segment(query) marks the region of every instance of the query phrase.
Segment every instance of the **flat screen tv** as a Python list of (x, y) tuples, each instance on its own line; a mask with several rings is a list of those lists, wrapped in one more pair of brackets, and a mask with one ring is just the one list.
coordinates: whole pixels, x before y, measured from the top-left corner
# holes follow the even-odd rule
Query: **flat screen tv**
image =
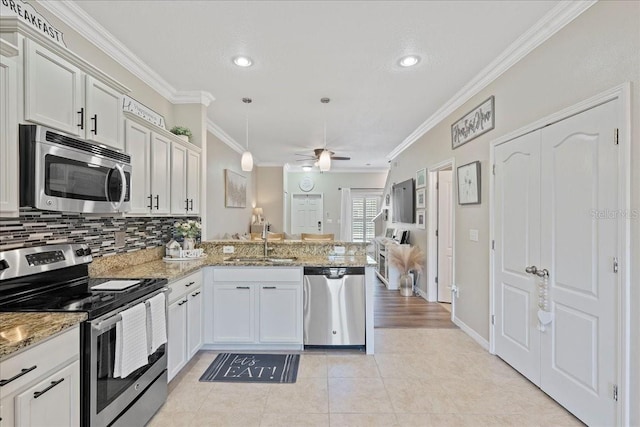
[(415, 206), (414, 202), (415, 194), (415, 187), (413, 178), (405, 181), (392, 185), (392, 198), (393, 210), (392, 221), (395, 222), (412, 224), (414, 222)]

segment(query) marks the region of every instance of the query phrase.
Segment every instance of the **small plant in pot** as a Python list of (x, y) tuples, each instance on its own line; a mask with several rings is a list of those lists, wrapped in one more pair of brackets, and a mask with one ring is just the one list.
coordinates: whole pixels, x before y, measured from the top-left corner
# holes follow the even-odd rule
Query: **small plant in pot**
[(180, 126), (175, 126), (170, 129), (170, 132), (180, 137), (187, 142), (189, 141), (192, 135), (192, 133), (189, 128), (184, 127)]
[(418, 272), (422, 271), (423, 265), (424, 254), (421, 249), (417, 246), (401, 245), (403, 246), (393, 246), (390, 250), (389, 262), (400, 271), (399, 289), (402, 296), (409, 296), (413, 295), (413, 285), (411, 276), (409, 274), (410, 271), (414, 271)]

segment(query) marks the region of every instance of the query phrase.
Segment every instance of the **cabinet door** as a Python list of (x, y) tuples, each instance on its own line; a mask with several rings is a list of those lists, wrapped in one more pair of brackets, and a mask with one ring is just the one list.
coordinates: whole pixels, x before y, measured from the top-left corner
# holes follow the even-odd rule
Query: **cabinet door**
[(131, 209), (130, 213), (137, 214), (144, 214), (150, 212), (151, 200), (150, 198), (151, 194), (150, 179), (151, 175), (150, 159), (151, 133), (149, 129), (131, 120), (126, 120), (125, 124), (126, 150), (131, 157), (132, 166), (130, 195), (131, 201)]
[(80, 69), (30, 40), (25, 39), (25, 120), (42, 124), (75, 135), (84, 137), (85, 129), (85, 124), (82, 119), (86, 118), (83, 104), (82, 83), (82, 74)]
[(170, 172), (170, 155), (171, 143), (168, 139), (152, 132), (151, 137), (151, 192), (153, 195), (152, 213), (170, 213), (170, 190), (169, 186)]
[(203, 307), (203, 301), (202, 288), (199, 287), (188, 294), (187, 315), (187, 349), (188, 359), (192, 358), (202, 345), (203, 335), (202, 321)]
[(183, 146), (172, 142), (171, 147), (171, 213), (183, 215), (187, 213), (188, 209), (188, 205), (186, 193), (187, 167), (187, 149)]
[(18, 139), (17, 134), (18, 124), (16, 114), (18, 80), (17, 75), (17, 64), (14, 57), (0, 56), (0, 98), (0, 217), (18, 216)]
[(189, 207), (188, 214), (192, 214), (195, 215), (200, 214), (200, 153), (188, 149), (187, 158), (187, 177), (186, 188), (187, 194), (186, 196), (189, 202)]
[(260, 286), (259, 305), (260, 343), (302, 343), (302, 319), (301, 306), (302, 300), (300, 284), (265, 284)]
[(15, 424), (21, 426), (80, 426), (79, 387), (80, 382), (79, 367), (79, 362), (75, 361), (18, 395), (15, 400)]
[(213, 289), (213, 339), (214, 343), (252, 343), (256, 342), (255, 324), (255, 285), (238, 283), (231, 284), (214, 284)]
[(168, 360), (167, 364), (168, 374), (168, 379), (171, 380), (187, 362), (187, 342), (185, 332), (187, 329), (187, 304), (188, 300), (186, 296), (168, 306)]
[(120, 93), (103, 83), (90, 76), (86, 76), (86, 82), (85, 89), (86, 93), (85, 102), (86, 113), (85, 122), (86, 130), (85, 134), (87, 139), (111, 146), (120, 149), (124, 149), (124, 142), (122, 136), (122, 97)]

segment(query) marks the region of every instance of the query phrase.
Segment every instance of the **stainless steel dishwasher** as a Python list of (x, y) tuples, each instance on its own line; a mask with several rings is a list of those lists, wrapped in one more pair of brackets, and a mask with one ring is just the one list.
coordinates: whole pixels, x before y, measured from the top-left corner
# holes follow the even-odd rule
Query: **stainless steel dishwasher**
[(304, 346), (365, 346), (365, 284), (364, 267), (304, 267)]

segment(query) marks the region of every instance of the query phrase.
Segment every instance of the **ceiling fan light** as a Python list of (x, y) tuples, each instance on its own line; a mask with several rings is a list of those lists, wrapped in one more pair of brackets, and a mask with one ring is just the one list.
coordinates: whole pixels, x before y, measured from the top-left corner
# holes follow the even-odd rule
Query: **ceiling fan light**
[(252, 155), (249, 151), (245, 151), (242, 155), (241, 162), (241, 166), (242, 170), (248, 172), (252, 171), (253, 167), (253, 159)]
[(321, 172), (322, 171), (329, 171), (331, 166), (331, 155), (329, 151), (327, 150), (323, 150), (319, 157), (318, 164)]
[(307, 172), (311, 171), (312, 167), (313, 166), (307, 165), (303, 165), (302, 167), (303, 171)]

